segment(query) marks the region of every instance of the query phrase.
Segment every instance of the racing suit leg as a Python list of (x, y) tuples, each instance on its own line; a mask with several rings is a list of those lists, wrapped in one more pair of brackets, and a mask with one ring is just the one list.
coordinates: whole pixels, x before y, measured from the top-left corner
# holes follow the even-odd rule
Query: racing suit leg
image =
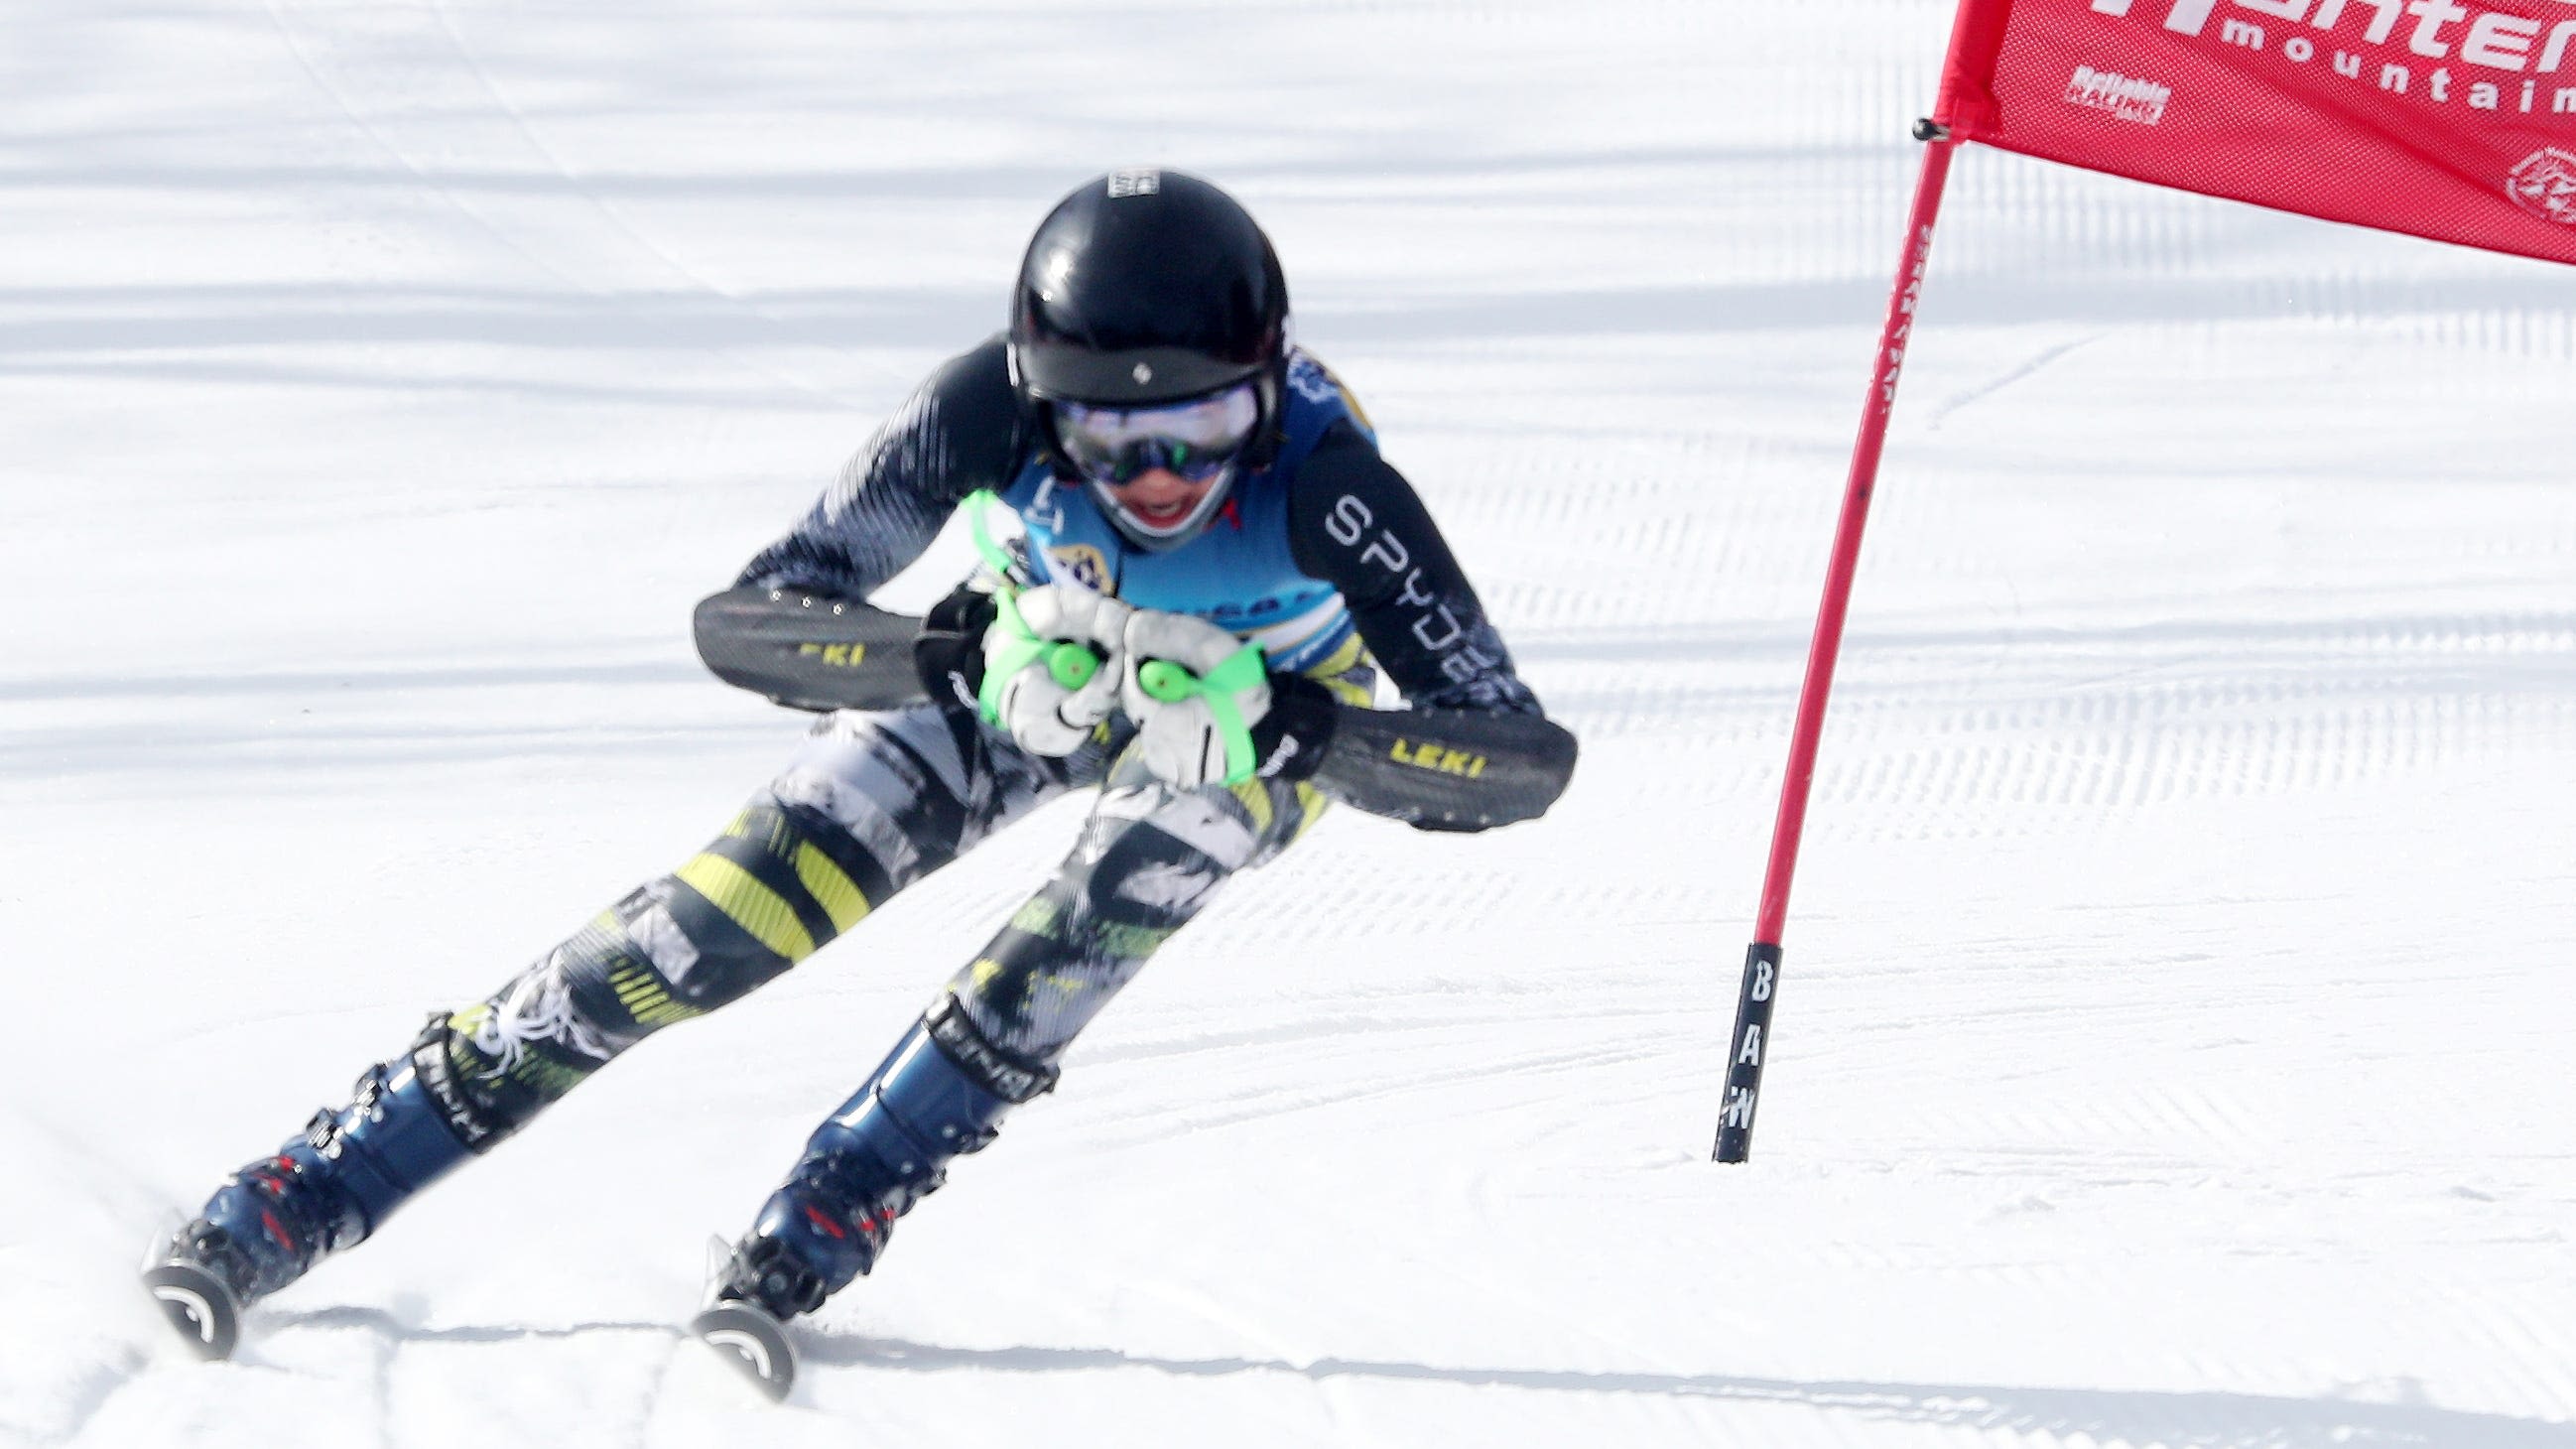
[(319, 1111), (303, 1133), (232, 1175), (163, 1251), (216, 1272), (242, 1301), (277, 1291), (326, 1255), (360, 1243), (411, 1196), (509, 1135), (645, 1035), (737, 1000), (858, 923), (873, 908), (1084, 776), (1104, 772), (1107, 743), (1063, 761), (1044, 760), (927, 703), (898, 710), (824, 716), (786, 767), (708, 846), (671, 873), (631, 891), (483, 1000), (435, 1015), (412, 1045), (362, 1074), (348, 1104)]
[(803, 1155), (736, 1249), (715, 1296), (754, 1301), (778, 1319), (808, 1311), (876, 1264), (897, 1217), (944, 1183), (949, 1161), (991, 1143), (1010, 1107), (1052, 1089), (1064, 1050), (1162, 943), (1197, 914), (1235, 871), (1266, 862), (1299, 838), (1321, 813), (1325, 798), (1308, 784), (1256, 780), (1243, 786), (1177, 790), (1146, 775), (1131, 759), (1116, 769), (1074, 848), (1051, 879), (948, 986), (860, 1089), (811, 1135)]

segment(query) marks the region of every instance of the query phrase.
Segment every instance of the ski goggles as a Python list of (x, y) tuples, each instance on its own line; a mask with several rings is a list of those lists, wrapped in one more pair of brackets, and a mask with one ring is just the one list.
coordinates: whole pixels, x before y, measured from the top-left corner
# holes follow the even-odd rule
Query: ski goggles
[(1192, 483), (1212, 482), (1230, 468), (1250, 440), (1259, 420), (1260, 407), (1253, 384), (1247, 382), (1180, 402), (1137, 408), (1096, 407), (1061, 401), (1052, 408), (1056, 438), (1063, 455), (1086, 480), (1112, 487), (1123, 485), (1152, 470), (1165, 469)]

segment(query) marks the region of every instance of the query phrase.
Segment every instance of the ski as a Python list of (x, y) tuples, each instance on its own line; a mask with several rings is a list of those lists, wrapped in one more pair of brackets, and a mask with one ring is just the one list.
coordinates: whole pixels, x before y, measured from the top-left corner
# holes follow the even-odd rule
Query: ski
[(165, 1261), (146, 1268), (141, 1281), (173, 1327), (204, 1360), (228, 1359), (238, 1341), (240, 1305), (232, 1290), (217, 1274), (188, 1261)]
[(781, 1322), (756, 1306), (740, 1300), (727, 1299), (716, 1302), (699, 1313), (689, 1324), (692, 1335), (713, 1349), (773, 1402), (784, 1402), (793, 1386), (797, 1367), (794, 1349)]

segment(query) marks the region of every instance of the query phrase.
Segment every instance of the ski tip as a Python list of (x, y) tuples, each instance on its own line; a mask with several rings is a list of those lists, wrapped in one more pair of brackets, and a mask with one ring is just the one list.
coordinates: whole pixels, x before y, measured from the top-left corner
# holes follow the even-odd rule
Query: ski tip
[(689, 1330), (700, 1341), (707, 1344), (773, 1402), (784, 1402), (793, 1386), (796, 1373), (795, 1355), (782, 1324), (761, 1309), (737, 1300), (723, 1300), (712, 1305), (692, 1319)]
[(207, 1269), (188, 1262), (164, 1262), (148, 1268), (142, 1275), (143, 1285), (176, 1331), (201, 1358), (212, 1361), (229, 1358), (238, 1340), (239, 1307), (229, 1286)]

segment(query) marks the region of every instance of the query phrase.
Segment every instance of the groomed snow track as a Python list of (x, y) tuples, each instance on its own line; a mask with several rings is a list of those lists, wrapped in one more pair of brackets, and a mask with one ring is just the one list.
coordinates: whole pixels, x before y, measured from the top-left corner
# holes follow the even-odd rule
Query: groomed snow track
[[(14, 1029), (0, 1084), (0, 1444), (91, 1446), (1267, 1444), (2485, 1449), (2576, 1445), (2576, 1086), (2568, 921), (2576, 898), (2575, 273), (2183, 198), (1973, 151), (1961, 159), (1866, 554), (1788, 941), (1788, 973), (1754, 1163), (1709, 1164), (1724, 1037), (1847, 445), (1948, 13), (1940, 0), (885, 4), (21, 0), (0, 80), (0, 929)], [(349, 1256), (253, 1311), (235, 1363), (193, 1364), (132, 1282), (141, 1244), (442, 1006), (465, 1002), (721, 825), (800, 727), (696, 668), (684, 624), (938, 358), (992, 331), (1026, 230), (1077, 179), (1129, 162), (1191, 167), (1237, 190), (1280, 241), (1306, 341), (1346, 376), (1441, 517), (1545, 699), (1586, 741), (1576, 788), (1542, 824), (1460, 840), (1340, 814), (1179, 939), (1074, 1052), (1064, 1083), (903, 1227), (882, 1270), (811, 1323), (796, 1399), (772, 1410), (681, 1341), (708, 1232), (737, 1232), (805, 1135), (1064, 847), (1073, 813), (1044, 813), (743, 1005), (654, 1041)], [(966, 555), (952, 539), (897, 594), (918, 604)]]

